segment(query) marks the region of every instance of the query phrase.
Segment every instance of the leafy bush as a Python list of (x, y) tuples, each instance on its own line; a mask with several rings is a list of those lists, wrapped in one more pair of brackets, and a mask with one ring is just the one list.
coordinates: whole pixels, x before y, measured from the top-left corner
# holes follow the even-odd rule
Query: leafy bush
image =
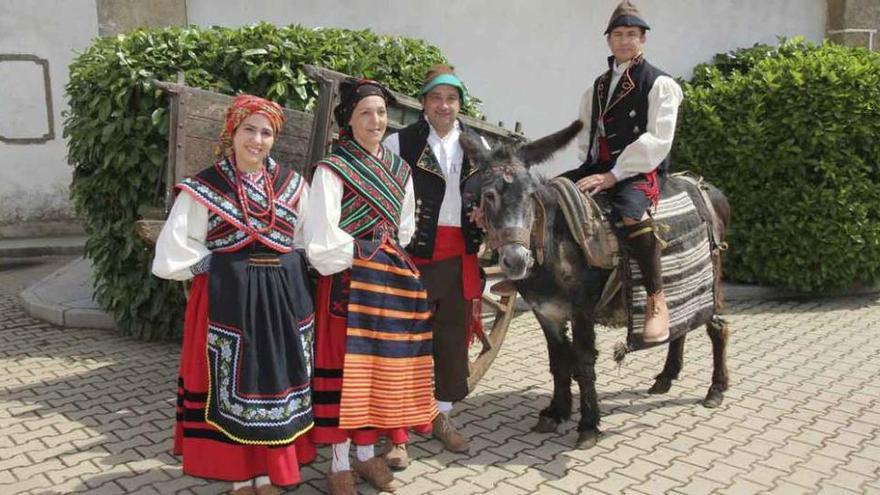
[(78, 214), (89, 236), (84, 252), (95, 264), (96, 298), (100, 305), (115, 316), (120, 331), (149, 341), (181, 334), (184, 300), (180, 284), (159, 280), (149, 274), (153, 249), (135, 235), (134, 224), (140, 206), (158, 206), (162, 200), (168, 143), (167, 96), (150, 86), (153, 79), (174, 81), (179, 70), (184, 72), (187, 84), (229, 94), (247, 92), (267, 97), (294, 109), (311, 110), (315, 103), (318, 87), (303, 74), (302, 65), (309, 63), (382, 81), (401, 93), (416, 94), (424, 73), (432, 64), (446, 62), (439, 50), (423, 41), (340, 29), (311, 29), (298, 26), (277, 27), (266, 23), (240, 28), (176, 28), (136, 31), (128, 35), (99, 39), (71, 64), (68, 91), (70, 110), (66, 112), (64, 136), (68, 139), (69, 160), (74, 169), (71, 193)]
[(681, 122), (673, 153), (678, 164), (698, 171), (724, 190), (731, 203), (734, 221), (729, 233), (730, 247), (726, 271), (733, 280), (779, 286), (802, 291), (831, 291), (880, 282), (880, 139), (880, 54), (831, 44), (815, 46), (796, 41), (788, 42), (744, 71), (737, 69), (724, 74), (714, 68), (710, 77), (685, 86), (686, 97), (680, 111)]
[(738, 49), (723, 53), (716, 54), (710, 63), (698, 64), (692, 71), (693, 75), (690, 83), (695, 86), (705, 86), (711, 84), (712, 80), (719, 78), (728, 78), (735, 72), (743, 74), (749, 71), (762, 60), (774, 57), (790, 57), (796, 52), (803, 52), (816, 49), (816, 46), (808, 43), (801, 37), (797, 37), (790, 40), (779, 38), (780, 45), (774, 46), (762, 43), (757, 43), (751, 47)]

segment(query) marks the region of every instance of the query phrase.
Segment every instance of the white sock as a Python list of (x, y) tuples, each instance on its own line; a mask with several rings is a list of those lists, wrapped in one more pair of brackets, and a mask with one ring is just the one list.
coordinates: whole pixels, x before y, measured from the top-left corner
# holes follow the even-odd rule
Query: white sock
[(364, 462), (369, 460), (375, 456), (374, 443), (369, 445), (358, 445), (356, 449), (356, 457), (359, 462)]
[(440, 413), (448, 415), (450, 414), (453, 408), (453, 404), (452, 402), (442, 401), (437, 401), (437, 405)]
[(247, 481), (237, 482), (233, 482), (232, 485), (233, 490), (237, 490), (241, 488), (253, 486), (253, 480), (245, 480)]
[(350, 447), (350, 440), (346, 440), (345, 442), (333, 444), (332, 446), (331, 473), (334, 473), (351, 470), (349, 457)]
[(254, 486), (259, 487), (271, 484), (271, 482), (269, 476), (259, 476), (255, 479)]

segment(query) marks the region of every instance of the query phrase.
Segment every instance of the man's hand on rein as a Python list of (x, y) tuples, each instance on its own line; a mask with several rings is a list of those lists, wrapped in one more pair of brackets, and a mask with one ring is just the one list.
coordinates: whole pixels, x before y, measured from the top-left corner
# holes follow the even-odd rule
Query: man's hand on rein
[(615, 185), (617, 181), (614, 175), (609, 172), (605, 172), (607, 173), (590, 175), (581, 179), (576, 182), (576, 185), (580, 191), (593, 195), (603, 190), (609, 189)]

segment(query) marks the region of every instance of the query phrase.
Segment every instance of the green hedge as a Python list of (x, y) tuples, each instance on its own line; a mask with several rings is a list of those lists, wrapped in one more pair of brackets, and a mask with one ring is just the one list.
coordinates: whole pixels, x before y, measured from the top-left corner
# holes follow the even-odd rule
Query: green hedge
[(674, 155), (677, 166), (698, 171), (724, 190), (731, 202), (733, 217), (726, 271), (731, 280), (777, 286), (806, 292), (835, 291), (880, 282), (880, 88), (880, 54), (831, 44), (815, 46), (794, 39), (773, 50), (752, 49), (750, 61), (732, 70), (701, 66), (695, 83), (686, 85)]
[(167, 159), (167, 96), (150, 86), (153, 79), (175, 81), (178, 71), (184, 71), (187, 84), (230, 94), (245, 92), (265, 96), (293, 109), (310, 110), (316, 102), (317, 86), (306, 78), (301, 69), (307, 63), (380, 80), (401, 93), (416, 94), (425, 71), (433, 64), (447, 61), (438, 49), (420, 40), (377, 35), (371, 32), (336, 29), (311, 29), (299, 26), (276, 27), (265, 23), (241, 28), (175, 28), (139, 31), (111, 38), (98, 39), (71, 64), (67, 90), (70, 108), (65, 117), (64, 135), (68, 140), (69, 161), (74, 168), (71, 196), (89, 237), (84, 252), (95, 264), (97, 302), (114, 316), (121, 332), (149, 341), (181, 334), (184, 302), (181, 284), (164, 281), (149, 275), (153, 249), (137, 237), (133, 228), (140, 205), (160, 206), (164, 189), (163, 176)]

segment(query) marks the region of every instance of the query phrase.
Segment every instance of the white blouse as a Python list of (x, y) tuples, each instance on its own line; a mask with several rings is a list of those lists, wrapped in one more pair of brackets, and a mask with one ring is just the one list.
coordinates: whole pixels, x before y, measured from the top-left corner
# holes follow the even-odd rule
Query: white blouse
[[(354, 238), (339, 227), (341, 212), (341, 203), (344, 191), (344, 183), (333, 171), (324, 166), (318, 166), (314, 172), (312, 183), (312, 191), (308, 208), (309, 214), (303, 223), (302, 237), (307, 257), (314, 268), (322, 275), (331, 275), (352, 267)], [(409, 245), (415, 229), (415, 204), (412, 180), (410, 176), (405, 187), (405, 195), (402, 207), (398, 238), (401, 246)]]
[[(190, 279), (194, 276), (190, 268), (211, 253), (205, 244), (208, 230), (209, 210), (185, 191), (178, 194), (157, 240), (152, 269), (152, 273), (161, 278), (181, 281)], [(309, 199), (309, 186), (304, 184), (295, 208), (299, 220), (295, 228), (294, 247), (302, 249), (302, 231), (303, 218)]]
[[(655, 169), (671, 151), (675, 132), (678, 108), (683, 98), (682, 90), (672, 78), (667, 76), (658, 76), (648, 94), (648, 112), (645, 132), (635, 141), (626, 146), (619, 156), (611, 172), (618, 181), (632, 177), (640, 173), (646, 173)], [(590, 86), (583, 95), (579, 107), (579, 117), (584, 123), (584, 127), (578, 136), (579, 159), (581, 163), (585, 161), (590, 148), (592, 105), (594, 87)], [(620, 68), (626, 68), (624, 63)], [(616, 73), (618, 81), (620, 76)]]

